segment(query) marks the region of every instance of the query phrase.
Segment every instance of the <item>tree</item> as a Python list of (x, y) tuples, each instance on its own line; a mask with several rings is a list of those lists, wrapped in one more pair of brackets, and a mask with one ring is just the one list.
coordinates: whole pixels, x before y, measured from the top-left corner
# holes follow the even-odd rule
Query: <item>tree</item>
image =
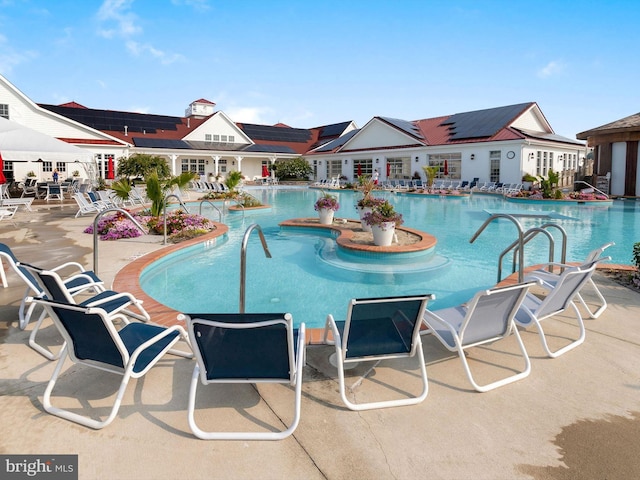
[(240, 183), (242, 179), (242, 175), (241, 172), (237, 171), (231, 171), (227, 176), (226, 181), (225, 179), (225, 184), (229, 189), (230, 191), (234, 192), (236, 188)]
[(130, 155), (128, 158), (123, 157), (118, 159), (118, 176), (131, 177), (147, 178), (148, 175), (155, 171), (160, 178), (169, 177), (171, 173), (166, 160), (162, 157), (155, 155), (143, 154), (138, 153)]
[(146, 178), (146, 195), (151, 201), (150, 212), (152, 216), (160, 216), (163, 212), (166, 196), (173, 187), (184, 188), (191, 181), (195, 178), (195, 173), (189, 172), (184, 172), (177, 176), (170, 176), (163, 178), (159, 176), (157, 171), (152, 171)]
[(301, 157), (289, 160), (277, 160), (274, 165), (275, 174), (278, 179), (284, 179), (288, 178), (297, 179), (308, 179), (312, 172), (313, 171), (311, 165)]

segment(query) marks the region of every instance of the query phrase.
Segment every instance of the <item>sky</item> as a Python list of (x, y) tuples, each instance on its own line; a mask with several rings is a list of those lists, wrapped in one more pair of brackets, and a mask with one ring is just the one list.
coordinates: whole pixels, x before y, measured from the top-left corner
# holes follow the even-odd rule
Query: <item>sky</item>
[(640, 112), (640, 27), (640, 3), (636, 0), (579, 1), (563, 0), (513, 1), (451, 0), (135, 0), (0, 0), (0, 73), (35, 103), (56, 104), (74, 101), (91, 108), (181, 116), (192, 101), (207, 98), (234, 121), (272, 125), (281, 122), (299, 129), (353, 120), (360, 128), (375, 116), (414, 120), (535, 101), (556, 133), (575, 140), (576, 134)]

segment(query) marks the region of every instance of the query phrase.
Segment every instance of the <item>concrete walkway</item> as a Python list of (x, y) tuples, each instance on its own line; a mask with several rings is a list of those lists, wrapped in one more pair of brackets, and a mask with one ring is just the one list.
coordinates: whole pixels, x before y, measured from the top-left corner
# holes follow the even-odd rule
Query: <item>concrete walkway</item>
[[(226, 442), (197, 440), (187, 425), (187, 393), (194, 361), (167, 356), (141, 380), (131, 381), (115, 421), (97, 432), (45, 413), (40, 401), (54, 365), (26, 346), (30, 328), (21, 332), (17, 326), (17, 311), (24, 289), (13, 272), (8, 273), (9, 287), (0, 290), (0, 449), (1, 454), (78, 454), (80, 479), (373, 479), (640, 479), (640, 295), (598, 274), (594, 278), (611, 305), (598, 320), (586, 320), (587, 336), (585, 344), (557, 359), (545, 358), (536, 331), (523, 331), (523, 337), (532, 360), (532, 373), (528, 378), (488, 393), (478, 394), (470, 388), (459, 359), (430, 336), (422, 337), (431, 391), (421, 405), (357, 413), (344, 408), (339, 397), (335, 370), (328, 362), (332, 347), (310, 345), (304, 374), (302, 418), (294, 435), (280, 442)], [(51, 267), (72, 259), (92, 267), (92, 236), (81, 233), (93, 218), (73, 219), (76, 209), (73, 205), (36, 205), (36, 212), (18, 212), (15, 227), (7, 222), (0, 223), (0, 241), (10, 245), (20, 260)], [(226, 386), (202, 388), (198, 409), (198, 421), (213, 428), (279, 428), (291, 418), (292, 391), (287, 386), (276, 385), (268, 387)], [(103, 415), (118, 387), (119, 377), (68, 364), (55, 390), (58, 404)], [(383, 363), (370, 370), (358, 367), (350, 372), (351, 395), (358, 400), (420, 391), (418, 365), (405, 361)], [(135, 258), (162, 247), (157, 239), (143, 238), (99, 244), (99, 275), (110, 284), (118, 270)], [(470, 362), (481, 382), (520, 367), (513, 338), (469, 353)], [(559, 344), (577, 332), (568, 316), (549, 330)], [(47, 319), (41, 334), (44, 343), (59, 349), (60, 337)]]

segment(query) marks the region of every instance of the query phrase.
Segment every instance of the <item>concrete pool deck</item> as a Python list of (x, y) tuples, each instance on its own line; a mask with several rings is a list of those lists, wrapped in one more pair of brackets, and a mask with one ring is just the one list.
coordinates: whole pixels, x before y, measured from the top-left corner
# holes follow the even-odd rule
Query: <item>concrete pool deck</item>
[[(229, 442), (197, 440), (187, 425), (187, 395), (194, 361), (167, 356), (141, 380), (131, 380), (116, 420), (103, 430), (95, 431), (45, 413), (41, 403), (44, 389), (55, 365), (26, 346), (31, 324), (25, 332), (17, 328), (17, 311), (24, 289), (13, 272), (8, 273), (9, 288), (0, 289), (0, 450), (4, 454), (78, 454), (80, 479), (211, 479), (280, 478), (311, 479), (627, 479), (640, 477), (640, 320), (640, 295), (597, 273), (594, 278), (610, 305), (598, 320), (586, 319), (587, 336), (584, 345), (556, 359), (545, 358), (536, 331), (522, 332), (533, 365), (530, 377), (482, 395), (471, 390), (459, 360), (430, 336), (422, 337), (430, 388), (427, 400), (417, 406), (359, 412), (348, 411), (340, 400), (335, 369), (327, 362), (333, 347), (310, 345), (304, 375), (301, 423), (291, 437), (279, 442)], [(4, 220), (0, 225), (0, 241), (8, 244), (20, 259), (42, 266), (54, 266), (73, 259), (91, 268), (93, 261), (92, 236), (82, 233), (93, 217), (75, 219), (76, 206), (36, 204), (36, 212), (18, 211), (14, 226)], [(229, 428), (278, 428), (291, 418), (292, 390), (276, 384), (268, 387), (234, 386), (207, 387), (199, 390), (198, 416), (206, 424)], [(103, 414), (118, 387), (119, 377), (67, 364), (56, 389), (58, 403)], [(411, 361), (380, 364), (371, 370), (353, 369), (348, 380), (357, 399), (419, 391), (418, 367)], [(124, 266), (157, 254), (162, 238), (142, 237), (132, 240), (99, 243), (99, 273), (109, 286)], [(472, 350), (469, 358), (480, 380), (506, 372), (498, 365), (519, 368), (514, 352), (518, 348), (512, 338), (489, 347)], [(61, 339), (48, 320), (41, 332), (42, 342), (58, 349)], [(557, 341), (576, 332), (568, 321), (548, 326)]]

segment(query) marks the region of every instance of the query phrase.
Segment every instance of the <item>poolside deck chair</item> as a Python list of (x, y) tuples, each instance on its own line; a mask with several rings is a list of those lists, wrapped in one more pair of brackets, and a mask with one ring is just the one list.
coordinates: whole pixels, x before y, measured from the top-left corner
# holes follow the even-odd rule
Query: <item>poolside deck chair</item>
[[(607, 307), (607, 302), (595, 283), (591, 277), (588, 282), (597, 297), (599, 302), (596, 309), (592, 311), (586, 303), (579, 291), (576, 296), (578, 300), (589, 314), (589, 318), (598, 318)], [(560, 277), (559, 273), (547, 270), (536, 270), (526, 275), (525, 279), (539, 280), (543, 282), (543, 286), (550, 288), (554, 288)], [(602, 254), (608, 248), (615, 245), (615, 242), (611, 242), (591, 251), (582, 264), (588, 264), (594, 261), (605, 261), (610, 257), (603, 257)], [(567, 268), (574, 268), (577, 266), (552, 262), (544, 265), (551, 268), (558, 267), (563, 271)]]
[[(433, 299), (434, 295), (421, 295), (380, 298), (356, 299), (349, 300), (346, 321), (336, 321), (331, 313), (327, 316), (324, 334), (325, 343), (335, 345), (335, 357), (337, 365), (340, 393), (343, 401), (350, 410), (365, 410), (417, 404), (422, 402), (428, 394), (428, 381), (421, 341), (419, 333), (423, 315), (429, 299)], [(345, 365), (357, 363), (399, 358), (404, 358), (418, 356), (423, 386), (422, 392), (417, 396), (365, 403), (354, 403), (347, 398), (344, 374)], [(332, 334), (333, 340), (329, 340), (329, 330)]]
[(15, 226), (15, 224), (13, 220), (19, 206), (15, 205), (11, 205), (13, 206), (0, 206), (0, 222), (4, 221), (6, 220), (10, 222)]
[[(130, 293), (126, 292), (121, 293), (116, 291), (104, 289), (98, 293), (81, 301), (78, 305), (89, 307), (97, 307), (103, 309), (110, 314), (121, 313), (141, 321), (145, 322), (150, 320), (150, 316), (147, 311), (143, 308), (141, 299), (140, 301)], [(71, 303), (77, 303), (73, 293), (58, 274), (56, 271), (43, 269), (35, 266), (23, 263), (18, 263), (32, 273), (47, 298), (60, 302)], [(135, 308), (135, 311), (130, 308), (131, 307)]]
[(48, 203), (49, 200), (56, 199), (62, 202), (63, 200), (63, 193), (61, 184), (55, 183), (50, 182), (46, 184), (46, 192), (45, 199)]
[[(27, 287), (19, 308), (19, 328), (24, 330), (29, 323), (36, 305), (31, 302), (27, 310), (26, 308), (29, 299), (35, 296), (42, 296), (44, 292), (38, 281), (27, 268), (19, 262), (10, 247), (0, 242), (0, 268), (3, 284), (6, 285), (6, 280), (2, 263), (6, 262)], [(66, 262), (52, 269), (57, 272), (68, 272), (63, 281), (65, 286), (72, 296), (90, 291), (97, 293), (104, 291), (104, 282), (96, 276), (94, 272), (85, 270), (78, 262)], [(40, 316), (28, 339), (29, 346), (48, 359), (55, 359), (58, 355), (51, 352), (37, 342), (36, 337), (44, 316)]]
[[(432, 333), (450, 351), (457, 352), (462, 362), (466, 375), (474, 389), (480, 392), (485, 392), (521, 379), (529, 375), (531, 367), (530, 361), (523, 342), (514, 323), (514, 316), (520, 307), (529, 289), (536, 282), (529, 282), (512, 286), (480, 291), (465, 305), (431, 311), (427, 309), (423, 320), (429, 329), (426, 333)], [(478, 384), (474, 378), (466, 354), (467, 349), (495, 342), (513, 334), (516, 338), (524, 363), (524, 368), (514, 374), (485, 385)]]
[(79, 208), (75, 215), (76, 218), (81, 215), (92, 214), (96, 214), (108, 208), (108, 206), (101, 201), (93, 202), (89, 202), (86, 197), (81, 193), (79, 192), (72, 195)]
[[(119, 313), (108, 313), (103, 308), (83, 306), (36, 297), (33, 302), (44, 307), (60, 332), (65, 341), (62, 353), (44, 393), (43, 402), (44, 409), (51, 414), (94, 429), (100, 429), (110, 424), (117, 414), (127, 385), (130, 378), (139, 378), (148, 372), (166, 352), (192, 359), (193, 353), (171, 349), (181, 339), (188, 343), (186, 333), (181, 326), (164, 327), (150, 324), (135, 322), (130, 323), (127, 317)], [(91, 418), (72, 411), (53, 406), (51, 402), (52, 393), (67, 357), (74, 363), (121, 375), (122, 379), (113, 405), (109, 414), (103, 421)], [(115, 325), (120, 321), (125, 325), (118, 331)], [(79, 372), (73, 371), (70, 375), (77, 376)]]
[(34, 197), (38, 197), (38, 193), (37, 178), (27, 178), (22, 185), (22, 190), (21, 197), (24, 197), (26, 195), (34, 195)]
[[(292, 315), (277, 313), (240, 313), (238, 314), (186, 314), (182, 316), (187, 322), (188, 333), (197, 362), (194, 368), (189, 392), (188, 411), (188, 421), (193, 434), (201, 439), (252, 440), (279, 440), (291, 435), (298, 425), (300, 417), (302, 376), (305, 357), (305, 327), (303, 322), (297, 330), (292, 327)], [(294, 416), (288, 427), (280, 431), (257, 431), (249, 432), (205, 431), (197, 425), (195, 418), (197, 388), (199, 381), (204, 385), (216, 383), (288, 383), (294, 387)]]
[[(515, 323), (527, 329), (531, 325), (536, 325), (543, 348), (549, 357), (555, 358), (578, 346), (585, 341), (585, 326), (579, 310), (575, 304), (574, 300), (582, 288), (590, 279), (599, 261), (604, 261), (604, 258), (577, 267), (565, 270), (559, 277), (554, 286), (550, 288), (546, 296), (542, 299), (532, 294), (528, 293), (521, 307), (515, 317)], [(579, 330), (579, 337), (564, 346), (553, 351), (550, 348), (542, 326), (542, 322), (550, 319), (563, 312), (569, 307), (573, 308)]]

